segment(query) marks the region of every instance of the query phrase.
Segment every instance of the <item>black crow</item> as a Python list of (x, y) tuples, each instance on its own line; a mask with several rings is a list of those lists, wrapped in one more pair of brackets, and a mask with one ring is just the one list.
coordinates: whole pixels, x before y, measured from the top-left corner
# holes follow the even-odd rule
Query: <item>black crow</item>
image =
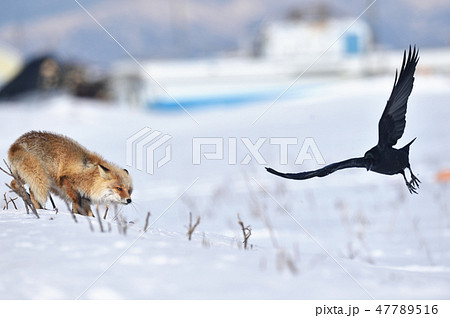
[[(398, 149), (393, 148), (397, 141), (403, 134), (406, 122), (405, 118), (408, 98), (411, 93), (413, 86), (415, 69), (419, 59), (416, 47), (412, 49), (410, 45), (408, 56), (404, 50), (402, 67), (399, 76), (397, 70), (392, 91), (378, 125), (379, 135), (378, 144), (365, 153), (364, 157), (354, 158), (331, 164), (317, 170), (297, 173), (281, 173), (271, 168), (266, 168), (267, 171), (278, 176), (291, 179), (302, 180), (314, 177), (323, 177), (341, 169), (356, 167), (362, 168), (386, 175), (402, 174), (406, 184), (410, 193), (417, 193), (420, 181), (412, 172), (409, 161), (409, 149), (415, 138), (402, 148)], [(411, 181), (407, 181), (404, 169), (409, 168), (411, 176)]]

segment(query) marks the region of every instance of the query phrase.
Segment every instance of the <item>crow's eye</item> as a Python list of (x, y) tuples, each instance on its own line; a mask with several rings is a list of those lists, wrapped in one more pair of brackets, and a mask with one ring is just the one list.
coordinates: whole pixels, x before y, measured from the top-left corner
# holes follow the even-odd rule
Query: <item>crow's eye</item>
[(123, 190), (124, 189), (120, 187), (116, 187), (116, 190), (119, 190), (117, 191), (122, 192)]

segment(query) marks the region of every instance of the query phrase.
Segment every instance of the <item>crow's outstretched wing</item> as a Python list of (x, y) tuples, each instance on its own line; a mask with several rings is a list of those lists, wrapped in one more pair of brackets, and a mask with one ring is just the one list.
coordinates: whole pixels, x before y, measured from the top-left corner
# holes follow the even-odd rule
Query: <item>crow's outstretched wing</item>
[(413, 50), (410, 45), (408, 56), (406, 54), (406, 49), (404, 52), (402, 67), (399, 76), (396, 70), (396, 75), (392, 91), (386, 106), (379, 122), (379, 138), (378, 145), (383, 148), (386, 146), (392, 146), (396, 144), (398, 139), (403, 135), (406, 123), (406, 114), (408, 97), (411, 93), (413, 86), (415, 69), (419, 59), (418, 56), (418, 51), (414, 46)]
[(297, 173), (282, 173), (270, 168), (265, 167), (268, 172), (284, 178), (299, 180), (309, 179), (315, 177), (323, 177), (332, 173), (338, 170), (348, 168), (366, 168), (366, 160), (362, 157), (360, 158), (354, 158), (339, 162), (328, 165), (320, 169), (316, 170)]

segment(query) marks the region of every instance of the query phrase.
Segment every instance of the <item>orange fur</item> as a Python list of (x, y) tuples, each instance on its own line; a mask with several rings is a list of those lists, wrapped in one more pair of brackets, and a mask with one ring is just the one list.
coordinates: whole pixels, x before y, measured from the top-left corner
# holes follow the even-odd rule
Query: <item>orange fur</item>
[[(10, 165), (13, 172), (21, 181), (29, 186), (31, 200), (37, 209), (44, 207), (50, 192), (54, 193), (66, 200), (72, 202), (72, 212), (93, 216), (90, 206), (91, 203), (116, 203), (127, 204), (131, 202), (132, 182), (128, 172), (105, 160), (98, 155), (89, 151), (75, 141), (67, 137), (49, 132), (42, 132), (32, 131), (23, 135), (13, 143), (9, 150), (8, 156)], [(11, 185), (14, 189), (16, 185), (13, 181)]]

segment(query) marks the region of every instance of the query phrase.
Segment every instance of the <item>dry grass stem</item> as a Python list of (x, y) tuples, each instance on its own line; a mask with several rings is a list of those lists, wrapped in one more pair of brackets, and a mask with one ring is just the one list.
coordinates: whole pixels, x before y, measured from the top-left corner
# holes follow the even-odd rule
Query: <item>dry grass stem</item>
[(146, 232), (148, 228), (149, 221), (150, 215), (151, 217), (151, 213), (150, 210), (147, 214), (145, 221), (144, 230), (144, 232)]
[(192, 235), (195, 230), (195, 228), (199, 225), (200, 221), (200, 216), (198, 216), (196, 221), (193, 225), (192, 222), (192, 214), (190, 211), (189, 216), (189, 223), (187, 235), (189, 240), (191, 240)]
[(100, 215), (98, 206), (97, 204), (96, 211), (96, 216), (99, 222), (99, 223), (100, 230), (103, 234), (104, 230), (101, 218), (100, 219)]
[(105, 212), (103, 218), (104, 219), (106, 219), (109, 208), (109, 203), (108, 205), (107, 203)]
[(237, 215), (238, 219), (238, 223), (241, 227), (241, 229), (243, 233), (244, 238), (243, 242), (244, 246), (244, 249), (247, 249), (248, 247), (248, 239), (250, 238), (251, 234), (251, 227), (249, 226), (245, 226), (243, 222), (240, 218), (239, 214)]

